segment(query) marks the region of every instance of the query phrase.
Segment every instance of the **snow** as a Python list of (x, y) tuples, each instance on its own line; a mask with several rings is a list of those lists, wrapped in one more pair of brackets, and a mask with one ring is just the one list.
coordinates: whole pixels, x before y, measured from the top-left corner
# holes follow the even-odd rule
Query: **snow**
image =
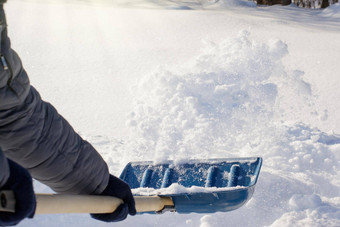
[(338, 3), (332, 5), (331, 6), (326, 8), (326, 9), (323, 10), (322, 15), (326, 17), (335, 18), (340, 18), (340, 4)]
[[(12, 44), (21, 57), (32, 83), (40, 92), (43, 98), (53, 104), (81, 135), (95, 146), (107, 162), (111, 173), (118, 175), (128, 161), (163, 161), (172, 159), (180, 163), (192, 159), (263, 156), (263, 165), (253, 198), (242, 208), (228, 213), (204, 214), (187, 214), (137, 215), (114, 225), (119, 226), (333, 226), (340, 226), (340, 116), (338, 100), (340, 96), (339, 86), (340, 32), (339, 3), (323, 10), (312, 10), (289, 6), (257, 7), (254, 3), (245, 1), (158, 1), (136, 0), (108, 2), (100, 1), (11, 0), (5, 5)], [(93, 220), (87, 215), (38, 215), (33, 219), (24, 221), (18, 226), (107, 226), (112, 225)], [(40, 192), (51, 192), (46, 186), (35, 181), (35, 191)], [(171, 189), (175, 191), (188, 190), (202, 190), (197, 188), (184, 189), (175, 184)]]
[(241, 186), (231, 187), (222, 187), (224, 188), (210, 187), (208, 188), (195, 186), (187, 187), (182, 186), (177, 183), (174, 183), (169, 186), (170, 187), (157, 189), (151, 188), (140, 188), (132, 189), (133, 194), (138, 195), (146, 196), (153, 195), (171, 195), (182, 194), (203, 193), (207, 193), (222, 192), (234, 190), (244, 189), (245, 187)]

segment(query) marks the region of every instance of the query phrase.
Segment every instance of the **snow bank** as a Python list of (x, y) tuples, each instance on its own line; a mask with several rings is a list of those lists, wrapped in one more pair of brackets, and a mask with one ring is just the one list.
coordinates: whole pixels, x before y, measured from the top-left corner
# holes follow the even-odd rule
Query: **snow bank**
[(332, 18), (340, 19), (340, 3), (336, 3), (336, 4), (331, 5), (328, 7), (324, 9), (323, 10), (321, 15), (325, 17)]
[(185, 0), (187, 1), (179, 0), (165, 0), (161, 1), (145, 0), (134, 0), (130, 1), (118, 0), (108, 2), (104, 0), (97, 0), (94, 4), (107, 4), (114, 5), (117, 7), (125, 7), (132, 8), (130, 7), (137, 8), (135, 7), (142, 8), (157, 8), (175, 10), (182, 10), (213, 9), (222, 10), (229, 7), (236, 6), (249, 6), (253, 7), (256, 6), (256, 3), (246, 0)]
[(212, 10), (212, 9), (221, 10), (226, 9), (231, 7), (235, 7), (239, 6), (244, 7), (256, 7), (256, 3), (252, 1), (244, 0), (207, 0), (203, 1), (200, 2), (202, 2), (201, 6), (203, 7), (201, 8)]

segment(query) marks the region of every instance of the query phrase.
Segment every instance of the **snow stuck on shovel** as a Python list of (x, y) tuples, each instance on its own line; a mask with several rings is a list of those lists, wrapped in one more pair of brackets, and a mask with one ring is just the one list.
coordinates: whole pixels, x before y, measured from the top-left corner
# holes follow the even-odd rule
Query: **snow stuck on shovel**
[(148, 196), (153, 195), (170, 195), (183, 194), (204, 193), (211, 193), (221, 191), (228, 191), (242, 189), (246, 188), (241, 186), (231, 187), (218, 188), (216, 187), (203, 187), (193, 186), (189, 188), (183, 186), (177, 183), (173, 183), (172, 185), (167, 188), (156, 189), (152, 188), (140, 188), (132, 189), (133, 194), (138, 195)]

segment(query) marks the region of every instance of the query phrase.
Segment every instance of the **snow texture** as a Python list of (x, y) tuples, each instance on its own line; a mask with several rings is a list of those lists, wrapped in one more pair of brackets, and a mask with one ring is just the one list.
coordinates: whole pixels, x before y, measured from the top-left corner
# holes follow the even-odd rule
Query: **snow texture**
[(328, 7), (323, 10), (322, 15), (326, 17), (336, 18), (340, 18), (340, 3), (335, 3), (337, 4), (334, 4)]

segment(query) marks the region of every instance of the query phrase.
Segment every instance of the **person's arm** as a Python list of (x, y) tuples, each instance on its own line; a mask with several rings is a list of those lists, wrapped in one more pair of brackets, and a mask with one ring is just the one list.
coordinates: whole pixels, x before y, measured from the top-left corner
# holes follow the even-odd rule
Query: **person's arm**
[(0, 65), (0, 145), (7, 158), (11, 159), (28, 170), (34, 178), (47, 185), (58, 193), (77, 194), (94, 194), (115, 196), (123, 199), (124, 203), (112, 214), (105, 214), (92, 217), (105, 221), (114, 221), (123, 220), (129, 212), (132, 216), (136, 213), (134, 200), (129, 186), (121, 180), (109, 174), (107, 165), (97, 151), (77, 134), (70, 125), (56, 110), (52, 105), (42, 100), (38, 92), (31, 86), (26, 72), (23, 67), (19, 57), (11, 47), (7, 32), (5, 15), (2, 4), (0, 4), (0, 26), (1, 30)]
[(91, 145), (80, 137), (63, 117), (59, 115), (53, 106), (41, 100), (39, 93), (30, 85), (28, 77), (17, 54), (11, 48), (10, 41), (7, 35), (6, 21), (2, 6), (0, 12), (0, 18), (2, 30), (1, 34), (0, 91), (0, 145), (5, 155), (30, 171), (33, 177), (45, 184), (49, 186), (55, 191), (60, 193), (87, 194), (99, 194), (106, 188), (109, 178), (109, 174), (107, 166), (103, 159)]

